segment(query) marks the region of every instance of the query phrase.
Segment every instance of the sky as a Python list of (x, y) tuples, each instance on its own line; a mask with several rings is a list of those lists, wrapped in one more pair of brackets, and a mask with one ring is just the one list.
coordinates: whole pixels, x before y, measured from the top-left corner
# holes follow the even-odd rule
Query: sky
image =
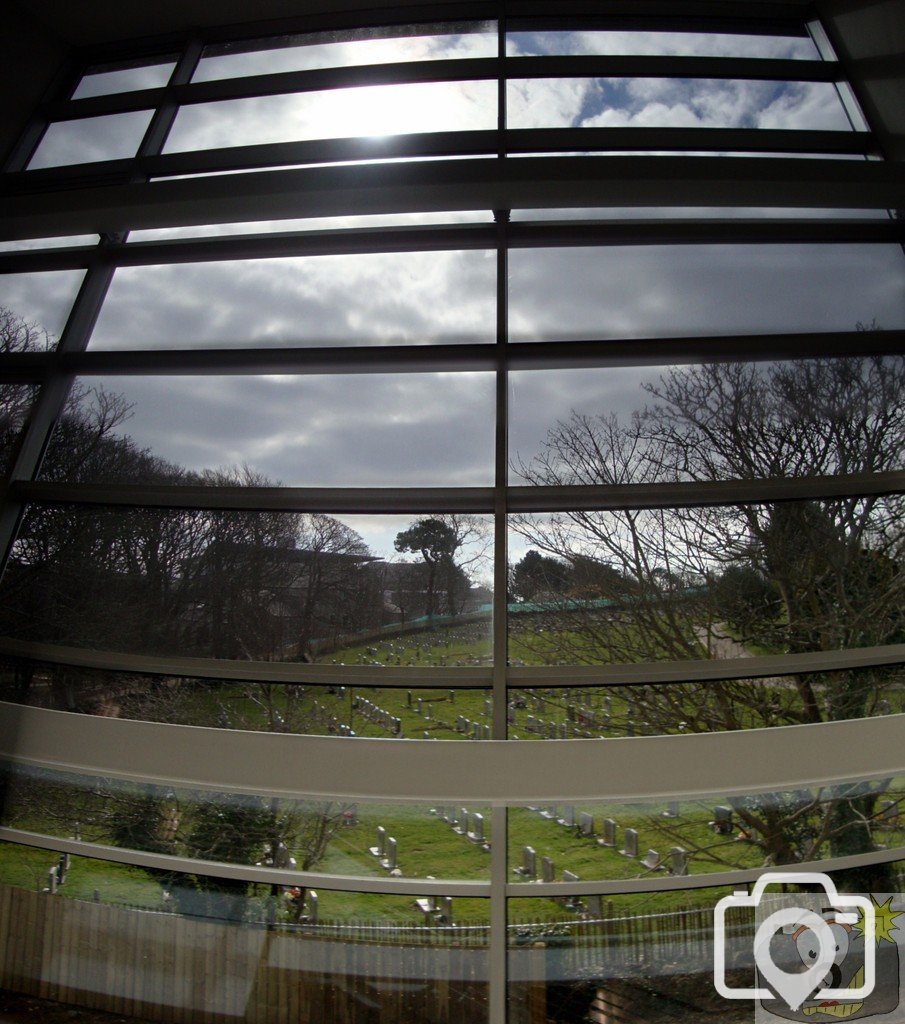
[[(168, 461), (198, 470), (247, 464), (273, 481), (295, 486), (485, 486), (493, 483), (493, 382), (491, 374), (434, 374), (114, 378), (100, 383), (123, 394), (133, 408), (122, 430)], [(905, 257), (898, 246), (635, 246), (513, 251), (510, 257), (510, 336), (512, 341), (631, 338), (792, 331), (848, 330), (874, 319), (885, 328), (905, 327)], [(489, 251), (290, 258), (118, 269), (91, 341), (91, 349), (490, 343), (495, 338), (495, 258)], [(832, 85), (733, 81), (566, 79), (513, 81), (508, 94), (509, 124), (518, 127), (661, 125), (849, 129)], [(199, 105), (180, 110), (165, 151), (314, 138), (495, 127), (495, 82), (361, 88)], [(528, 459), (539, 451), (548, 430), (572, 411), (628, 415), (645, 400), (641, 387), (657, 370), (515, 372), (511, 381), (510, 457)], [(208, 54), (201, 62), (195, 80), (307, 68), (495, 54), (495, 35), (479, 32)], [(509, 54), (600, 53), (728, 55), (797, 58), (816, 56), (809, 40), (691, 33), (518, 33), (509, 39)], [(140, 112), (52, 126), (32, 167), (132, 154), (149, 118)], [(59, 336), (82, 274), (68, 271), (0, 277), (0, 302)], [(170, 64), (86, 77), (76, 96), (162, 84)], [(488, 210), (473, 213), (309, 222), (306, 226), (487, 220)], [(132, 239), (297, 228), (298, 222), (136, 233)], [(371, 518), (366, 538), (385, 553), (401, 525)], [(623, 211), (594, 211), (595, 216), (625, 216)], [(743, 211), (749, 217), (782, 211)]]

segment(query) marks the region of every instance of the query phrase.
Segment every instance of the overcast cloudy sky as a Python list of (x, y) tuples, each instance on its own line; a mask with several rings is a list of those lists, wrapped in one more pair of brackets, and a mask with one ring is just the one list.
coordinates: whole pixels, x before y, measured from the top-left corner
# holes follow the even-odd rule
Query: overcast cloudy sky
[[(196, 470), (248, 464), (272, 480), (299, 486), (487, 485), (493, 482), (493, 383), (491, 374), (352, 375), (291, 378), (286, 376), (116, 378), (101, 382), (133, 405), (124, 431), (165, 459)], [(885, 328), (905, 327), (905, 262), (899, 246), (739, 246), (650, 246), (513, 251), (510, 261), (510, 330), (513, 341), (629, 338), (785, 331), (846, 330), (875, 318)], [(491, 251), (293, 258), (118, 270), (92, 339), (93, 349), (493, 342), (495, 262)], [(513, 81), (508, 90), (512, 126), (686, 125), (839, 129), (850, 127), (832, 85), (650, 79)], [(494, 127), (496, 116), (495, 82), (363, 88), (184, 107), (167, 144), (167, 151), (323, 137)], [(644, 401), (640, 385), (657, 371), (623, 370), (573, 373), (519, 373), (512, 378), (511, 452), (526, 459), (538, 451), (549, 427), (571, 411), (628, 413)], [(356, 63), (494, 55), (496, 43), (492, 32), (282, 47), (264, 52), (211, 54), (201, 61), (196, 80)], [(509, 54), (583, 53), (698, 54), (802, 58), (816, 56), (809, 40), (683, 33), (521, 33), (509, 39)], [(32, 166), (106, 158), (133, 152), (148, 118), (138, 113), (52, 127)], [(59, 335), (82, 272), (7, 276), (0, 281), (0, 302)], [(159, 84), (170, 70), (164, 65), (86, 78), (77, 96)], [(367, 539), (385, 551), (401, 525), (371, 519)], [(203, 230), (136, 233), (135, 240)], [(481, 212), (429, 220), (487, 219)], [(211, 234), (263, 227), (219, 226)], [(369, 224), (426, 218), (357, 219)], [(298, 228), (290, 222), (262, 229)]]

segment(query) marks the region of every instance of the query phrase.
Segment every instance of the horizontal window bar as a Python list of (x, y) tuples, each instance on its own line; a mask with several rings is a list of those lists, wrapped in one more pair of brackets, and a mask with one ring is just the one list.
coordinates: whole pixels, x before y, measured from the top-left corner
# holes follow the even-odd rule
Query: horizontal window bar
[(481, 512), (492, 511), (494, 504), (492, 487), (435, 488), (262, 488), (148, 485), (62, 485), (19, 481), (9, 485), (13, 498), (34, 502), (50, 502), (201, 509), (322, 512), (331, 513)]
[(537, 512), (579, 509), (627, 509), (732, 505), (749, 502), (776, 501), (887, 494), (905, 491), (905, 471), (751, 480), (730, 480), (674, 483), (664, 482), (619, 485), (551, 487), (539, 486), (517, 486), (508, 488), (508, 509), (512, 512)]
[[(757, 880), (765, 871), (765, 867), (682, 876), (655, 876), (645, 878), (590, 882), (553, 882), (509, 883), (506, 888), (507, 896), (554, 897), (595, 894), (610, 896), (619, 894), (682, 891), (689, 889), (744, 885)], [(816, 861), (797, 862), (785, 868), (797, 872), (829, 872), (897, 861), (905, 857), (905, 846)]]
[[(366, 254), (487, 249), (495, 246), (499, 230), (493, 225), (468, 223), (455, 225), (431, 225), (236, 235), (232, 236), (113, 244), (104, 247), (88, 246), (0, 253), (0, 273), (20, 273), (80, 268), (94, 265), (141, 266), (195, 262), (337, 254)], [(618, 245), (707, 244), (870, 243), (905, 242), (905, 220), (842, 218), (823, 220), (815, 218), (683, 219), (659, 220), (647, 218), (580, 221), (520, 221), (507, 226), (506, 235), (509, 248), (564, 247)]]
[(252, 661), (190, 657), (184, 658), (149, 656), (36, 643), (0, 636), (0, 655), (74, 667), (155, 675), (178, 675), (194, 678), (293, 685), (334, 685), (413, 688), (425, 681), (436, 688), (465, 689), (491, 685), (493, 671), (488, 667), (419, 667), (414, 673), (410, 668), (398, 669), (390, 665), (382, 666), (376, 673), (373, 667), (352, 665), (310, 664), (268, 661)]
[(428, 879), (338, 875), (294, 870), (223, 863), (115, 847), (72, 839), (59, 838), (8, 827), (0, 827), (0, 842), (7, 842), (107, 861), (169, 871), (272, 885), (293, 886), (301, 885), (339, 891), (399, 894), (488, 897), (491, 883), (478, 881), (447, 881)]
[(428, 211), (626, 206), (789, 207), (828, 209), (893, 209), (905, 207), (905, 180), (898, 165), (877, 161), (777, 159), (748, 157), (720, 161), (709, 157), (646, 156), (531, 158), (515, 160), (464, 160), (297, 169), (155, 182), (0, 198), (0, 237), (9, 239), (94, 231), (113, 233), (122, 230), (304, 217)]
[[(123, 849), (71, 839), (59, 838), (7, 827), (0, 827), (0, 841), (79, 856), (149, 868), (266, 884), (287, 885), (303, 884), (325, 890), (403, 894), (487, 897), (490, 893), (490, 882), (463, 882), (428, 879), (337, 876), (323, 873), (293, 871), (262, 867), (250, 867)], [(601, 881), (507, 883), (506, 897), (556, 897), (568, 895), (616, 895), (620, 894), (679, 891), (717, 886), (739, 886), (755, 881), (763, 872), (763, 867), (690, 876), (660, 876), (648, 878)], [(905, 859), (905, 847), (795, 864), (795, 871), (836, 871)]]
[[(471, 372), (496, 369), (498, 352), (492, 344), (390, 345), (385, 346), (236, 349), (110, 351), (18, 353), (0, 354), (0, 381), (7, 383), (37, 382), (58, 374), (228, 374), (277, 372), (302, 374), (449, 371)], [(769, 361), (781, 359), (892, 355), (905, 353), (905, 330), (843, 332), (646, 339), (512, 343), (506, 349), (508, 367), (515, 370), (677, 365), (701, 362)]]
[[(458, 511), (493, 512), (496, 489), (488, 487), (354, 488), (244, 487), (120, 484), (73, 484), (20, 481), (10, 483), (11, 497), (24, 502), (169, 508), (350, 513), (381, 512), (388, 513)], [(506, 487), (507, 507), (510, 512), (540, 512), (581, 509), (630, 509), (732, 505), (743, 503), (893, 494), (905, 491), (905, 471), (791, 478), (588, 486), (543, 487), (515, 486)]]
[(0, 754), (12, 762), (98, 774), (128, 781), (277, 796), (329, 796), (378, 801), (519, 804), (688, 797), (713, 793), (713, 765), (720, 765), (720, 792), (728, 796), (846, 783), (905, 772), (905, 748), (901, 743), (904, 715), (733, 732), (599, 740), (552, 740), (541, 743), (494, 741), (470, 743), (307, 736), (166, 725), (3, 704), (0, 708)]
[(236, 146), (163, 154), (130, 160), (113, 160), (24, 171), (4, 176), (1, 191), (11, 194), (24, 194), (61, 188), (127, 184), (134, 170), (149, 178), (294, 165), (420, 157), (496, 155), (501, 148), (511, 154), (528, 154), (568, 152), (619, 152), (651, 149), (659, 151), (768, 153), (816, 153), (826, 155), (862, 155), (874, 152), (875, 144), (872, 133), (823, 130), (773, 129), (615, 126), (605, 127), (509, 129), (502, 133), (492, 130), (417, 133), (376, 137), (329, 139)]
[(197, 82), (170, 88), (147, 89), (75, 100), (47, 106), (41, 115), (52, 122), (154, 108), (167, 100), (181, 106), (235, 99), (365, 86), (483, 80), (504, 77), (508, 80), (537, 78), (606, 77), (662, 77), (825, 82), (841, 81), (844, 73), (836, 62), (762, 58), (624, 55), (550, 56), (417, 61), (327, 68)]
[(507, 679), (510, 687), (549, 685), (586, 686), (653, 685), (666, 683), (720, 681), (732, 679), (769, 678), (791, 675), (803, 675), (861, 668), (905, 664), (905, 643), (886, 646), (739, 658), (590, 666), (586, 665), (507, 668)]
[[(693, 681), (699, 682), (812, 674), (901, 664), (905, 663), (905, 643), (885, 646), (723, 659), (647, 662), (634, 664), (506, 667), (506, 677), (510, 688), (545, 685), (596, 686), (652, 685)], [(315, 664), (141, 655), (64, 646), (0, 637), (0, 655), (72, 667), (141, 674), (294, 685), (363, 685), (379, 687), (413, 687), (413, 671), (383, 665), (377, 673), (369, 666)], [(461, 690), (490, 684), (492, 677), (491, 667), (436, 667), (426, 666), (417, 668), (417, 683)]]

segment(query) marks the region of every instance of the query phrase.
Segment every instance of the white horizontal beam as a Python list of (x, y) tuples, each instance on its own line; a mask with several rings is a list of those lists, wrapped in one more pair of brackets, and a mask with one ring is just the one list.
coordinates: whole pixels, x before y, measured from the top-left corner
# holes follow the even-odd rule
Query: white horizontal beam
[(542, 743), (495, 741), (462, 743), (421, 740), (320, 737), (225, 730), (96, 717), (2, 703), (0, 707), (0, 757), (13, 762), (150, 784), (286, 797), (321, 798), (426, 804), (459, 802), (498, 805), (622, 800), (633, 801), (713, 795), (725, 797), (835, 784), (905, 774), (905, 715), (721, 733), (617, 739), (547, 741)]

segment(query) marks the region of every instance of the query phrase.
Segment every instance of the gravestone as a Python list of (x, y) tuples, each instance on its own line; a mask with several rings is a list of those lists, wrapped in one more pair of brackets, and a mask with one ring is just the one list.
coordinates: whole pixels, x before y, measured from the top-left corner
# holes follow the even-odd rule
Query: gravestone
[(558, 823), (563, 826), (569, 828), (573, 828), (575, 824), (575, 810), (573, 805), (564, 805), (562, 816), (558, 819)]
[(465, 835), (467, 831), (468, 821), (468, 813), (467, 808), (461, 807), (453, 829), (457, 834)]
[(57, 865), (55, 865), (48, 870), (48, 886), (46, 891), (51, 895), (56, 894), (58, 882), (58, 869)]
[(522, 852), (522, 865), (514, 869), (514, 872), (526, 878), (536, 878), (536, 853), (533, 847), (529, 846), (524, 846)]
[(667, 805), (667, 809), (661, 813), (661, 817), (673, 819), (679, 817), (679, 801), (670, 801)]
[(412, 693), (409, 689), (406, 694), (406, 706), (410, 708), (412, 707)]
[(641, 864), (650, 870), (655, 871), (662, 870), (662, 865), (659, 853), (653, 849), (648, 849), (647, 853), (641, 861)]
[[(581, 911), (582, 907), (580, 896), (573, 894), (561, 898), (556, 902), (560, 902), (566, 909), (576, 912)], [(573, 882), (581, 880), (576, 873), (568, 870), (564, 870), (562, 876), (562, 882)]]
[(477, 812), (472, 815), (472, 828), (467, 832), (467, 836), (472, 842), (476, 843), (483, 844), (485, 840), (484, 835), (484, 819), (481, 813)]
[(451, 897), (441, 897), (437, 900), (436, 911), (436, 923), (442, 925), (453, 925), (453, 910)]
[(554, 863), (550, 857), (545, 856), (541, 858), (541, 878), (542, 882), (553, 882), (555, 874)]
[(482, 712), (485, 717), (491, 717), (492, 713), (491, 702), (492, 701), (486, 700), (483, 703), (483, 712)]
[(381, 865), (387, 870), (391, 872), (397, 869), (397, 840), (393, 837), (389, 837), (386, 841), (386, 856), (381, 861)]
[(70, 866), (71, 860), (69, 853), (64, 853), (60, 855), (57, 867), (58, 879), (58, 883), (61, 885), (65, 884)]
[(628, 828), (624, 830), (624, 847), (618, 852), (623, 856), (631, 858), (637, 858), (638, 854), (638, 832), (634, 829)]
[(671, 848), (669, 852), (669, 872), (671, 875), (684, 876), (688, 874), (688, 854), (684, 848), (676, 846)]
[(714, 832), (719, 835), (729, 835), (733, 830), (733, 813), (732, 808), (724, 805), (714, 807), (714, 820), (710, 822), (711, 827)]
[(585, 837), (589, 837), (593, 836), (593, 816), (585, 812), (581, 812), (579, 816), (579, 831), (581, 836)]
[(588, 916), (593, 919), (598, 920), (602, 918), (602, 913), (601, 896), (598, 894), (591, 894), (585, 897)]
[(603, 824), (603, 833), (602, 837), (598, 839), (598, 845), (606, 847), (614, 848), (616, 844), (617, 825), (613, 819), (605, 818)]
[(558, 816), (558, 810), (556, 805), (549, 805), (540, 812), (541, 817), (543, 817), (549, 820), (555, 820)]
[(377, 858), (383, 858), (386, 854), (386, 829), (382, 826), (378, 826), (376, 830), (376, 845), (370, 848), (370, 853)]

